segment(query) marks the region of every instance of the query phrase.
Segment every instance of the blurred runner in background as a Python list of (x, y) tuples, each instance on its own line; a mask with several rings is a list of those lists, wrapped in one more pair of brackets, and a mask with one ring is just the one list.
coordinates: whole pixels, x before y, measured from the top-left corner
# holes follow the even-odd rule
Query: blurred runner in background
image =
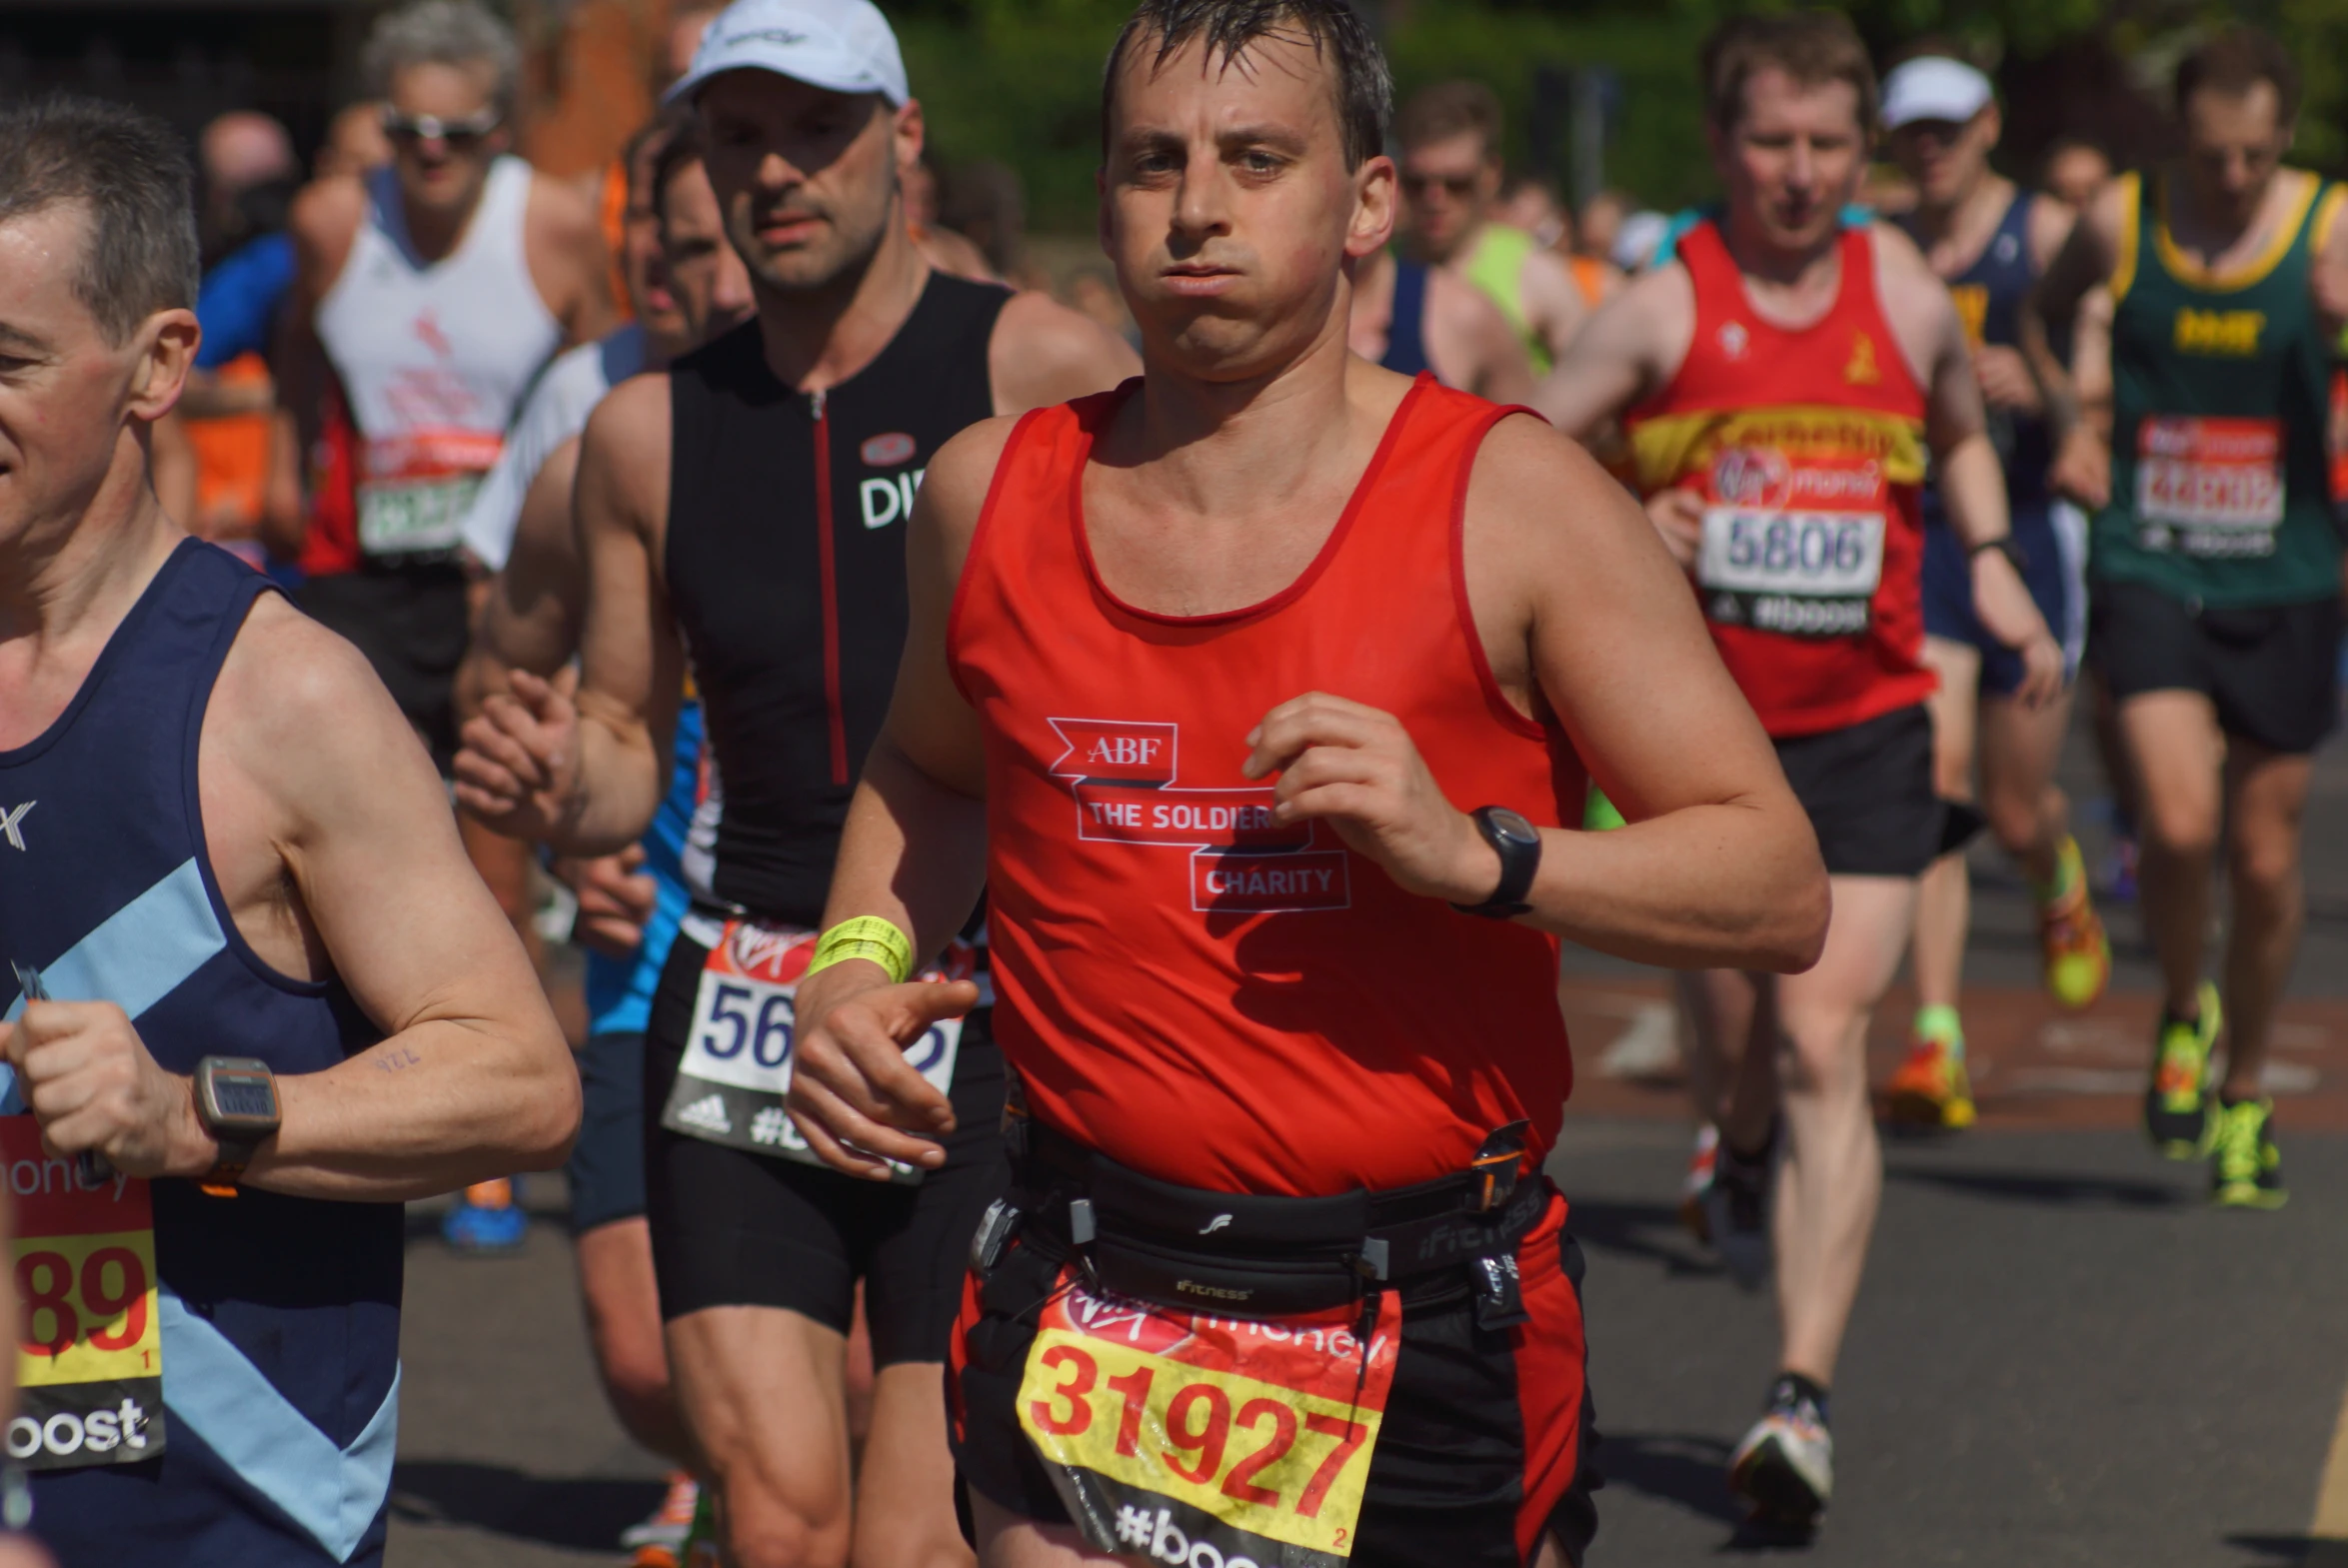
[[(2277, 41), (2250, 28), (2230, 27), (2199, 44), (2177, 65), (2174, 102), (2185, 133), (2182, 158), (2148, 177), (2125, 176), (2095, 198), (2037, 292), (2049, 341), (2061, 341), (2083, 296), (2102, 282), (2116, 301), (2111, 338), (2114, 415), (2107, 443), (2053, 371), (2052, 414), (2063, 435), (2056, 482), (2094, 504), (2091, 650), (2117, 704), (2120, 735), (2140, 796), (2142, 906), (2165, 989), (2144, 1113), (2149, 1137), (2170, 1158), (2212, 1157), (2212, 1200), (2227, 1206), (2277, 1208), (2287, 1197), (2262, 1078), (2273, 1024), (2305, 919), (2300, 840), (2314, 750), (2338, 723), (2341, 544), (2331, 516), (2327, 409), (2332, 348), (2348, 310), (2348, 233), (2339, 186), (2284, 165), (2301, 99), (2299, 69)], [(2231, 916), (2220, 989), (2203, 974), (2219, 848), (2224, 849)], [(2222, 1079), (2210, 1058), (2225, 1043)]]
[(1545, 374), (1564, 352), (1588, 311), (1583, 292), (1564, 262), (1528, 233), (1497, 220), (1492, 211), (1502, 178), (1502, 117), (1498, 98), (1480, 82), (1455, 81), (1427, 88), (1404, 104), (1394, 123), (1404, 206), (1401, 253), (1408, 258), (1443, 269), (1475, 287), (1496, 305), (1523, 343), (1535, 376)]
[[(338, 573), (307, 556), (302, 607), (365, 651), (444, 771), (455, 753), (454, 675), (465, 649), (471, 605), (459, 531), (474, 493), (495, 463), (524, 392), (559, 347), (599, 337), (615, 324), (596, 214), (575, 192), (505, 155), (518, 59), (510, 32), (472, 0), (420, 0), (377, 21), (363, 58), (370, 90), (383, 96), (392, 164), (364, 178), (336, 177), (306, 189), (295, 208), (296, 328), (283, 379), (295, 418), (315, 424), (329, 408), (328, 378), (350, 416), (354, 549)], [(465, 823), (467, 848), (521, 936), (535, 953), (528, 847)], [(447, 1234), (461, 1248), (504, 1249), (519, 1245), (526, 1220), (505, 1183), (493, 1183), (450, 1211)]]
[[(2069, 233), (2074, 214), (2052, 198), (2027, 194), (1989, 168), (2003, 124), (1989, 79), (1969, 63), (1925, 54), (1899, 65), (1885, 80), (1882, 119), (1895, 160), (1916, 188), (1917, 204), (1899, 223), (1949, 287), (1970, 344), (1992, 439), (2003, 469), (2017, 566), (2074, 675), (2086, 638), (2086, 518), (2048, 488), (2053, 451), (2037, 380), (2022, 350), (2022, 307), (2037, 278)], [(2099, 999), (2110, 974), (2110, 945), (2091, 899), (2084, 861), (2069, 827), (2069, 802), (2053, 779), (2073, 707), (2068, 693), (2034, 707), (2015, 701), (2025, 673), (2019, 658), (1988, 633), (1973, 614), (1970, 568), (1935, 483), (1924, 496), (1924, 658), (1940, 683), (1931, 701), (1936, 788), (1942, 800), (1971, 803), (1978, 757), (1982, 813), (1998, 841), (2021, 865), (2037, 907), (2044, 985), (2058, 1005), (2075, 1011)], [(1975, 1120), (1958, 1003), (1970, 916), (1969, 872), (1961, 843), (1940, 854), (1921, 881), (1912, 958), (1918, 1001), (1907, 1057), (1889, 1083), (1889, 1112), (1899, 1120), (1953, 1129)]]

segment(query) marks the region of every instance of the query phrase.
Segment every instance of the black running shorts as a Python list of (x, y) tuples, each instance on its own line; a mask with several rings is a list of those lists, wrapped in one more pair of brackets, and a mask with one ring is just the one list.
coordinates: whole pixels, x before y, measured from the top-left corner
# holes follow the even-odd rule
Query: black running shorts
[(1916, 877), (1941, 853), (1945, 808), (1934, 792), (1931, 726), (1927, 710), (1920, 704), (1834, 731), (1774, 742), (1782, 769), (1812, 823), (1829, 874)]
[[(1471, 1295), (1405, 1313), (1395, 1375), (1368, 1474), (1350, 1568), (1515, 1568), (1532, 1561), (1544, 1532), (1578, 1565), (1596, 1529), (1594, 1447), (1579, 1289), (1583, 1266), (1579, 1247), (1563, 1229), (1566, 1204), (1552, 1192), (1549, 1208), (1516, 1250), (1522, 1297), (1531, 1321), (1510, 1329), (1478, 1329)], [(959, 1483), (1022, 1518), (1065, 1524), (1071, 1519), (1014, 1408), (1041, 1304), (1054, 1287), (1058, 1266), (1014, 1240), (985, 1279), (969, 1276), (948, 1373), (950, 1434)]]
[(458, 745), (453, 683), (470, 641), (468, 580), (463, 568), (452, 563), (361, 571), (308, 579), (293, 593), (295, 603), (318, 622), (350, 641), (363, 653), (408, 720), (424, 738), (438, 768), (447, 777)]
[(823, 1168), (704, 1141), (661, 1127), (658, 1108), (666, 1103), (684, 1052), (706, 947), (681, 932), (674, 945), (653, 1004), (644, 1084), (647, 1208), (663, 1319), (726, 1304), (790, 1309), (845, 1334), (850, 1326), (857, 1282), (863, 1280), (876, 1365), (944, 1360), (973, 1235), (987, 1208), (1010, 1184), (1001, 1130), (1005, 1072), (986, 1009), (972, 1015), (963, 1032), (951, 1096), (959, 1127), (946, 1141), (947, 1163), (914, 1186), (878, 1183)]
[(2222, 731), (2286, 756), (2311, 753), (2337, 723), (2342, 606), (2334, 596), (2303, 604), (2226, 610), (2199, 608), (2139, 582), (2098, 581), (2091, 594), (2089, 654), (2117, 702), (2159, 691), (2195, 691), (2212, 701)]

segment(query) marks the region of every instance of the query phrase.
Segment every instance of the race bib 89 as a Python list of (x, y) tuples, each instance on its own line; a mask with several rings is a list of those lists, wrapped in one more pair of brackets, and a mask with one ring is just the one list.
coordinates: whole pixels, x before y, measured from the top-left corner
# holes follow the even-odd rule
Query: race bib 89
[(150, 1193), (146, 1180), (114, 1174), (91, 1186), (82, 1184), (74, 1161), (44, 1155), (36, 1118), (23, 1114), (0, 1117), (0, 1150), (14, 1204), (15, 1223), (9, 1250), (19, 1309), (17, 1358), (18, 1412), (7, 1428), (7, 1455), (29, 1471), (151, 1460), (163, 1452), (162, 1352)]
[(1233, 1320), (1090, 1294), (1067, 1272), (1043, 1309), (1018, 1396), (1018, 1418), (1088, 1542), (1101, 1551), (1193, 1568), (1339, 1568), (1353, 1552), (1366, 1477), (1394, 1375), (1400, 1320), (1399, 1298), (1388, 1291), (1364, 1341), (1351, 1308), (1270, 1321)]
[[(708, 1141), (814, 1165), (824, 1164), (792, 1121), (786, 1108), (796, 1035), (795, 992), (818, 943), (816, 930), (768, 927), (750, 920), (732, 919), (716, 935), (699, 980), (685, 1055), (661, 1119), (664, 1128)], [(942, 1093), (950, 1093), (964, 1019), (942, 1020), (906, 1050), (908, 1061)], [(921, 977), (936, 980), (970, 978), (976, 964), (973, 949), (956, 942), (940, 965)], [(893, 1181), (911, 1185), (922, 1180), (922, 1170), (892, 1161)]]

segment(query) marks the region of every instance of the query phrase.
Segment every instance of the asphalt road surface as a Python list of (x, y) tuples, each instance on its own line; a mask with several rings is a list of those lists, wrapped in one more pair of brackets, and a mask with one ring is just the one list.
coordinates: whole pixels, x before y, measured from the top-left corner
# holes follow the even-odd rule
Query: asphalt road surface
[[(2028, 904), (1992, 849), (1982, 848), (1968, 1019), (1984, 1122), (1961, 1138), (1888, 1140), (1883, 1212), (1834, 1395), (1839, 1497), (1819, 1536), (1796, 1554), (1743, 1539), (1720, 1470), (1773, 1373), (1774, 1319), (1767, 1295), (1742, 1293), (1676, 1225), (1673, 1208), (1689, 1137), (1666, 984), (1653, 973), (1582, 956), (1570, 964), (1566, 1000), (1581, 1078), (1552, 1169), (1569, 1194), (1590, 1265), (1585, 1289), (1606, 1487), (1591, 1568), (1694, 1565), (1749, 1551), (1833, 1565), (1951, 1564), (2348, 1565), (2348, 753), (2326, 754), (2310, 815), (2312, 920), (2271, 1073), (2293, 1200), (2275, 1215), (2210, 1212), (2201, 1168), (2157, 1160), (2133, 1125), (2156, 1004), (2134, 911), (2110, 910), (2122, 957), (2112, 997), (2084, 1017), (2059, 1017), (2036, 996)], [(548, 1178), (529, 1197), (541, 1216), (521, 1257), (472, 1262), (448, 1256), (420, 1205), (410, 1255), (403, 1420), (390, 1560), (398, 1567), (618, 1563), (615, 1537), (658, 1502), (660, 1466), (628, 1441), (603, 1407), (590, 1370), (560, 1214), (560, 1182)], [(1878, 1083), (1896, 1061), (1909, 998), (1886, 1006), (1870, 1048)], [(2082, 753), (2066, 764), (2095, 860), (2094, 772)]]

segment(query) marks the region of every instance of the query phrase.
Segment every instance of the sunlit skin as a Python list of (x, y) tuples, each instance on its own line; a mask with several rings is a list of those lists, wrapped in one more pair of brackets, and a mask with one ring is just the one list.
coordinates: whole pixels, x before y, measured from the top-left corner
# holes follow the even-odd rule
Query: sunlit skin
[(683, 345), (688, 331), (687, 320), (672, 293), (662, 255), (661, 224), (652, 189), (652, 173), (662, 145), (660, 138), (651, 138), (638, 149), (628, 173), (629, 200), (623, 215), (621, 262), (626, 285), (637, 318), (655, 340), (672, 347)]
[(70, 201), (0, 224), (0, 549), (43, 557), (52, 549), (68, 549), (81, 520), (106, 496), (111, 507), (127, 510), (148, 485), (144, 447), (152, 424), (172, 408), (199, 336), (194, 314), (184, 308), (160, 312), (144, 321), (120, 344), (110, 343), (71, 287), (89, 226), (86, 206)]
[(2207, 89), (2192, 94), (2184, 103), (2182, 115), (2186, 145), (2181, 167), (2198, 216), (2212, 228), (2234, 231), (2245, 228), (2256, 218), (2258, 206), (2293, 141), (2294, 128), (2281, 118), (2279, 95), (2272, 84), (2261, 80), (2240, 94)]
[(2109, 159), (2094, 147), (2072, 144), (2049, 161), (2045, 174), (2045, 186), (2048, 193), (2076, 211), (2084, 211), (2113, 176)]
[(756, 305), (748, 270), (726, 239), (724, 217), (703, 165), (697, 162), (676, 169), (661, 195), (661, 242), (671, 288), (694, 343), (705, 343), (753, 317)]
[(1865, 172), (1868, 137), (1860, 122), (1858, 88), (1844, 81), (1803, 83), (1779, 67), (1767, 66), (1747, 76), (1743, 87), (1741, 112), (1732, 125), (1711, 127), (1708, 132), (1715, 171), (1726, 190), (1741, 261), (1746, 247), (1781, 256), (1810, 256), (1838, 230), (1840, 209), (1856, 195)]
[(1490, 155), (1480, 135), (1467, 130), (1405, 150), (1399, 161), (1399, 184), (1409, 212), (1412, 238), (1421, 258), (1435, 264), (1448, 263), (1477, 228), (1495, 197), (1502, 177), (1498, 160)]
[(1179, 363), (1186, 374), (1215, 383), (1245, 382), (1272, 375), (1324, 336), (1344, 337), (1351, 263), (1384, 245), (1392, 232), (1395, 170), (1382, 154), (1347, 170), (1338, 121), (1328, 108), (1329, 81), (1307, 41), (1287, 35), (1265, 35), (1228, 62), (1194, 41), (1158, 66), (1151, 48), (1132, 49), (1119, 67), (1102, 178), (1101, 239), (1151, 354)]
[(710, 140), (709, 177), (725, 214), (727, 233), (760, 287), (801, 294), (855, 277), (875, 252), (899, 202), (897, 171), (904, 143), (918, 156), (923, 123), (917, 102), (893, 110), (878, 94), (853, 95), (829, 91), (764, 71), (737, 71), (718, 76), (702, 89), (698, 101)]
[[(482, 138), (391, 137), (392, 164), (411, 225), (421, 222), (458, 223), (471, 214), (484, 186), (492, 160), (510, 146), (510, 129), (502, 124)], [(401, 68), (391, 75), (386, 99), (395, 118), (433, 117), (445, 123), (467, 123), (492, 112), (496, 95), (496, 71), (490, 64), (478, 63), (459, 65), (428, 63)]]
[(1990, 152), (1998, 142), (2001, 127), (1998, 109), (1988, 105), (1964, 123), (1936, 120), (1912, 121), (1890, 132), (1889, 141), (1893, 158), (1914, 184), (1921, 205), (1946, 210), (1964, 199), (1987, 172)]

